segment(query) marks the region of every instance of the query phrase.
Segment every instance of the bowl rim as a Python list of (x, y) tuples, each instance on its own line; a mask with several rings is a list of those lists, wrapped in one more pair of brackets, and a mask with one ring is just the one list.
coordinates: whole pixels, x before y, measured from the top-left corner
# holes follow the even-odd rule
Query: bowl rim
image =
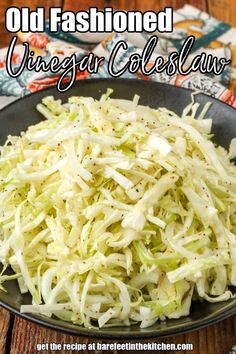
[[(180, 325), (177, 324), (176, 327), (169, 329), (168, 328), (149, 332), (135, 331), (129, 333), (127, 332), (122, 333), (120, 329), (123, 327), (113, 327), (119, 329), (119, 333), (109, 332), (104, 332), (104, 329), (91, 329), (80, 326), (79, 325), (77, 330), (76, 325), (68, 322), (68, 327), (59, 324), (55, 324), (51, 322), (47, 322), (47, 317), (43, 318), (34, 314), (30, 314), (22, 313), (18, 309), (11, 305), (6, 303), (0, 299), (0, 306), (1, 306), (16, 316), (35, 324), (45, 327), (52, 330), (71, 335), (92, 338), (96, 339), (129, 340), (138, 340), (160, 338), (179, 335), (201, 329), (208, 326), (212, 325), (236, 314), (236, 300), (226, 304), (229, 308), (225, 309), (227, 310), (222, 309), (218, 311), (220, 313), (211, 315), (207, 318), (196, 320), (193, 322)], [(70, 324), (74, 327), (69, 327)], [(176, 318), (176, 323), (178, 320)]]
[[(107, 77), (109, 78), (85, 78), (77, 81), (73, 84), (72, 88), (79, 86), (82, 82), (82, 86), (90, 83), (88, 82), (109, 82), (113, 83), (118, 82), (129, 83), (133, 83), (142, 82), (143, 85), (154, 85), (159, 86), (170, 87), (186, 93), (194, 94), (194, 95), (206, 97), (213, 101), (217, 102), (227, 107), (233, 111), (236, 112), (236, 107), (234, 107), (228, 103), (221, 100), (215, 97), (208, 95), (204, 92), (184, 87), (176, 86), (168, 83), (148, 80), (142, 80), (138, 78), (113, 78)], [(49, 91), (53, 89), (57, 89), (57, 85), (53, 85), (38, 91), (27, 93), (26, 95), (16, 98), (16, 99), (0, 109), (0, 113), (6, 109), (15, 104), (16, 102), (23, 101), (32, 96), (42, 95), (41, 93)]]

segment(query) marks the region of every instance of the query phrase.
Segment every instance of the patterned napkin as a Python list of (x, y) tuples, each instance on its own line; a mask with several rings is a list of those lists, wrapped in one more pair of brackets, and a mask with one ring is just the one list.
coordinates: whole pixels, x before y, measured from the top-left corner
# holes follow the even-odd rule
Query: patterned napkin
[[(191, 74), (188, 76), (177, 75), (169, 76), (164, 73), (156, 74), (149, 77), (143, 75), (139, 72), (136, 74), (125, 73), (122, 77), (127, 78), (136, 78), (168, 83), (174, 85), (189, 88), (200, 91), (217, 98), (235, 107), (236, 109), (236, 96), (232, 93), (236, 91), (236, 29), (231, 27), (227, 24), (219, 21), (207, 14), (189, 5), (186, 5), (182, 8), (174, 12), (174, 32), (171, 34), (166, 34), (154, 33), (160, 38), (154, 54), (152, 56), (151, 61), (154, 61), (156, 56), (161, 55), (166, 58), (172, 51), (178, 50), (181, 46), (185, 38), (189, 35), (195, 35), (196, 41), (193, 50), (189, 58), (189, 63), (194, 56), (204, 51), (218, 57), (224, 57), (232, 60), (232, 65), (223, 72), (221, 76), (213, 75), (204, 75), (198, 72)], [(125, 33), (121, 35), (115, 34), (107, 36), (106, 34), (65, 34), (59, 31), (58, 33), (50, 33), (47, 21), (45, 34), (19, 33), (18, 36), (21, 41), (27, 41), (31, 49), (35, 51), (36, 55), (41, 55), (47, 61), (53, 56), (58, 55), (61, 59), (75, 53), (78, 59), (86, 53), (92, 50), (99, 56), (104, 56), (106, 59), (103, 65), (99, 68), (98, 74), (89, 75), (87, 72), (77, 72), (77, 80), (88, 78), (95, 78), (99, 77), (108, 78), (109, 76), (107, 69), (107, 60), (113, 47), (118, 40), (123, 39), (129, 44), (129, 51), (120, 51), (116, 61), (116, 71), (123, 66), (133, 52), (141, 53), (143, 47), (149, 38), (149, 34), (145, 33), (137, 33), (133, 34)], [(19, 78), (10, 78), (7, 73), (5, 67), (5, 58), (7, 50), (3, 48), (0, 52), (0, 106), (7, 103), (15, 98), (37, 91), (56, 84), (59, 76), (49, 72), (45, 73), (40, 72), (38, 73), (25, 70)], [(16, 49), (13, 58), (14, 66), (17, 70), (23, 54), (23, 49), (20, 44)]]

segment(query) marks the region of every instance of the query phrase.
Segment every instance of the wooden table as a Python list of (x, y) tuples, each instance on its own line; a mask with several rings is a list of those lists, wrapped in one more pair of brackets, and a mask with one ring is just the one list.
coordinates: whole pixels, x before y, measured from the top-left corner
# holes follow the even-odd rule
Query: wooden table
[[(19, 354), (28, 354), (35, 353), (36, 344), (49, 343), (92, 343), (96, 340), (74, 336), (66, 335), (55, 331), (49, 330), (14, 316), (2, 309), (0, 309), (0, 353)], [(192, 351), (178, 351), (178, 354), (225, 354), (229, 353), (229, 349), (236, 343), (236, 316), (234, 316), (211, 326), (209, 326), (198, 331), (191, 332), (184, 335), (159, 339), (154, 339), (153, 342), (160, 343), (192, 343), (194, 350)], [(83, 354), (96, 354), (101, 353), (101, 351), (83, 351)], [(161, 351), (157, 353), (173, 354), (173, 351)], [(74, 351), (60, 351), (60, 353), (69, 353), (74, 354)], [(143, 353), (148, 354), (144, 350), (137, 353)], [(147, 340), (143, 342), (151, 342), (151, 340)], [(48, 351), (42, 352), (39, 353), (49, 353)]]
[(166, 6), (171, 6), (175, 9), (182, 7), (187, 3), (197, 7), (208, 12), (212, 15), (221, 20), (236, 26), (236, 0), (188, 0), (190, 1), (182, 0), (95, 0), (79, 0), (75, 1), (69, 0), (24, 0), (23, 2), (20, 0), (0, 0), (0, 47), (8, 46), (12, 34), (8, 33), (5, 29), (4, 19), (5, 15), (5, 11), (7, 7), (14, 6), (18, 7), (27, 6), (33, 9), (39, 6), (45, 6), (47, 12), (49, 7), (63, 7), (64, 9), (75, 10), (77, 11), (86, 9), (91, 6), (96, 6), (101, 9), (105, 6), (113, 6), (113, 8), (126, 9), (134, 9), (143, 11), (150, 10), (154, 10), (158, 11)]
[[(97, 0), (96, 3), (92, 0), (82, 0), (78, 1), (62, 0), (24, 0), (24, 2), (17, 0), (0, 0), (0, 47), (7, 46), (12, 35), (6, 32), (4, 25), (4, 14), (7, 7), (12, 6), (27, 6), (34, 10), (38, 6), (45, 6), (47, 10), (51, 6), (62, 6), (66, 9), (81, 10), (95, 5), (99, 8), (106, 6), (112, 6), (116, 8), (147, 10), (150, 9), (157, 10), (170, 5), (177, 9), (187, 3), (194, 5), (203, 10), (207, 11), (212, 15), (224, 21), (236, 26), (236, 0), (192, 0), (188, 1), (182, 0), (150, 0), (146, 1), (142, 0)], [(36, 343), (48, 343), (52, 342), (59, 343), (93, 343), (91, 339), (67, 335), (44, 328), (14, 316), (5, 310), (0, 308), (0, 354), (25, 354), (36, 353)], [(183, 353), (190, 354), (227, 354), (233, 345), (236, 344), (236, 315), (209, 327), (180, 336), (152, 340), (158, 343), (162, 342), (167, 343), (192, 343), (194, 347), (194, 351), (178, 351), (179, 354)], [(101, 353), (101, 351), (83, 351), (83, 353)], [(67, 351), (64, 353), (76, 353), (73, 351)], [(166, 351), (162, 353), (174, 353)]]

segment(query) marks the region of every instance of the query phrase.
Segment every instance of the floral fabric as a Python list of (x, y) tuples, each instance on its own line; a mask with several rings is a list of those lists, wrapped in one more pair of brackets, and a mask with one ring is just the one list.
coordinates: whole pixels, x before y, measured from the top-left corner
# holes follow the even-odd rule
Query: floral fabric
[[(196, 39), (194, 47), (189, 58), (189, 63), (194, 56), (204, 51), (218, 57), (224, 57), (232, 60), (232, 65), (219, 76), (215, 75), (207, 76), (197, 72), (187, 76), (177, 75), (169, 76), (163, 73), (150, 76), (144, 76), (139, 72), (135, 74), (124, 73), (123, 77), (128, 78), (135, 78), (163, 82), (200, 91), (217, 98), (231, 105), (236, 108), (236, 96), (232, 93), (236, 91), (236, 29), (231, 27), (227, 24), (219, 21), (205, 13), (191, 6), (187, 5), (181, 9), (174, 12), (174, 32), (171, 34), (157, 34), (159, 39), (155, 52), (152, 56), (150, 66), (157, 55), (161, 55), (165, 58), (172, 52), (178, 50), (181, 46), (185, 38), (189, 35), (194, 35)], [(26, 34), (18, 33), (19, 40), (29, 42), (30, 49), (34, 50), (36, 55), (41, 55), (46, 62), (53, 56), (57, 55), (62, 58), (75, 53), (78, 59), (86, 53), (92, 50), (99, 56), (103, 56), (108, 59), (111, 51), (117, 41), (123, 39), (129, 44), (129, 51), (120, 51), (116, 63), (116, 69), (122, 68), (132, 52), (140, 52), (150, 36), (146, 33), (137, 33), (133, 34), (127, 33), (120, 35), (115, 34), (107, 36), (106, 34), (66, 34), (60, 32), (51, 34), (47, 22), (45, 34), (36, 34), (30, 33)], [(0, 49), (0, 96), (8, 97), (11, 100), (56, 84), (58, 76), (49, 72), (33, 72), (26, 70), (17, 78), (11, 78), (7, 73), (5, 66), (7, 49)], [(98, 74), (89, 75), (87, 72), (78, 72), (76, 80), (99, 77), (108, 78), (107, 61), (106, 59), (104, 63), (99, 69)], [(17, 70), (21, 62), (24, 49), (22, 45), (17, 45), (12, 60), (13, 67)], [(0, 97), (0, 105), (4, 99)]]

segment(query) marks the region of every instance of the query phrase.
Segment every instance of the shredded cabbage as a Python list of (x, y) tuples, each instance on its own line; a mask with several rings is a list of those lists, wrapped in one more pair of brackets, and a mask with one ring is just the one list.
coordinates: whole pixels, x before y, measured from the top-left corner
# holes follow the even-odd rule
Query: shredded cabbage
[[(99, 101), (89, 97), (71, 97), (66, 104), (51, 97), (45, 97), (36, 109), (47, 119), (31, 127), (19, 137), (9, 136), (1, 150), (0, 169), (0, 258), (3, 268), (0, 278), (0, 289), (4, 291), (4, 282), (17, 278), (21, 293), (30, 292), (33, 303), (21, 306), (21, 311), (57, 317), (86, 327), (123, 326), (139, 323), (142, 328), (150, 326), (158, 320), (189, 315), (192, 298), (205, 299), (211, 302), (224, 301), (234, 296), (228, 286), (236, 284), (236, 168), (231, 160), (235, 155), (235, 139), (229, 153), (221, 147), (216, 147), (211, 140), (211, 119), (203, 119), (208, 109), (208, 104), (200, 114), (199, 119), (195, 119), (199, 105), (192, 102), (184, 111), (181, 118), (164, 108), (154, 109), (139, 105), (137, 95), (133, 101), (112, 99), (110, 89)], [(15, 275), (6, 276), (5, 271), (10, 265)]]

